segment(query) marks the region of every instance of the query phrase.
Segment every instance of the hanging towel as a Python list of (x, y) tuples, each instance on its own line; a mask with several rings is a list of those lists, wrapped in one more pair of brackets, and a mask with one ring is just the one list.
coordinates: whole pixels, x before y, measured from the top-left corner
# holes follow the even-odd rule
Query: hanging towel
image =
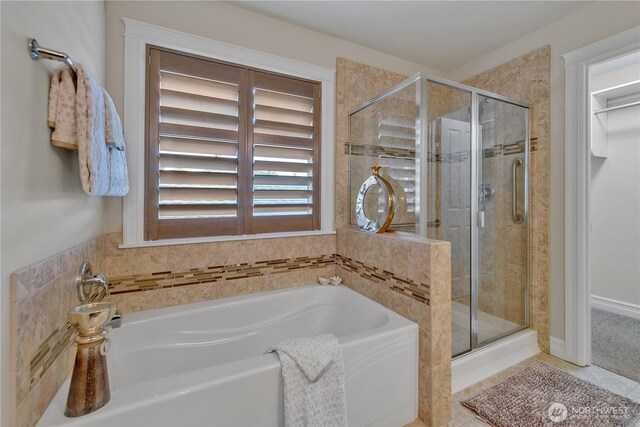
[(76, 92), (71, 73), (65, 67), (55, 71), (51, 81), (51, 86), (49, 95), (48, 124), (53, 130), (51, 138), (51, 143), (56, 146), (68, 149), (77, 150), (76, 117), (76, 113), (75, 100)]
[[(77, 64), (76, 114), (77, 122), (78, 154), (80, 174), (83, 189), (88, 195), (103, 196), (125, 196), (128, 191), (128, 178), (125, 151), (110, 148), (107, 144), (107, 119), (105, 93), (103, 89), (81, 64)], [(113, 127), (118, 126), (120, 133), (121, 129), (120, 121), (114, 108), (109, 125)], [(121, 145), (124, 149), (124, 141)]]
[(105, 103), (106, 134), (106, 144), (111, 148), (123, 151), (125, 150), (122, 126), (119, 116), (116, 111), (114, 103), (108, 93), (103, 88), (103, 95)]
[(48, 112), (48, 126), (51, 128), (55, 128), (55, 121), (57, 110), (57, 103), (58, 99), (60, 82), (61, 78), (61, 68), (54, 71), (51, 79), (49, 95)]
[(330, 427), (347, 425), (346, 404), (344, 380), (344, 368), (342, 350), (335, 336), (328, 333), (311, 338), (302, 338), (287, 340), (280, 343), (266, 352), (277, 352), (282, 366), (282, 376), (284, 384), (284, 427)]

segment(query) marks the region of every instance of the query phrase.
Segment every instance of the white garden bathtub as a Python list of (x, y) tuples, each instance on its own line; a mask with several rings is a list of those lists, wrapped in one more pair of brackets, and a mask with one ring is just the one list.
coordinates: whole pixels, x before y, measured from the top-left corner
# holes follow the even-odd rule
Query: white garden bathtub
[(39, 426), (240, 426), (268, 426), (283, 425), (283, 391), (278, 357), (274, 354), (263, 354), (266, 349), (284, 339), (330, 333), (338, 337), (344, 352), (348, 422), (350, 426), (378, 425), (401, 426), (414, 420), (417, 415), (418, 328), (416, 324), (345, 287), (310, 285), (295, 288), (152, 310), (124, 315), (122, 327), (110, 331), (111, 346), (108, 355), (111, 401), (98, 411), (80, 418), (66, 418), (63, 414), (70, 380), (63, 385), (39, 422)]

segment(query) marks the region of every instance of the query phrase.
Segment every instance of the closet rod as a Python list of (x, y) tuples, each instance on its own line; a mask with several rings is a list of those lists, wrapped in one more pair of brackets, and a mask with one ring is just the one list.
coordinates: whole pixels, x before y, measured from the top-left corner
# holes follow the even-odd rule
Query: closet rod
[(617, 106), (611, 107), (605, 109), (594, 111), (594, 114), (597, 115), (601, 113), (612, 111), (629, 107), (640, 105), (640, 101), (636, 101), (638, 102), (634, 102)]
[(66, 63), (71, 69), (75, 73), (77, 73), (77, 69), (73, 61), (66, 53), (43, 47), (39, 45), (36, 39), (30, 38), (28, 44), (28, 48), (30, 55), (33, 60), (45, 59), (54, 60)]

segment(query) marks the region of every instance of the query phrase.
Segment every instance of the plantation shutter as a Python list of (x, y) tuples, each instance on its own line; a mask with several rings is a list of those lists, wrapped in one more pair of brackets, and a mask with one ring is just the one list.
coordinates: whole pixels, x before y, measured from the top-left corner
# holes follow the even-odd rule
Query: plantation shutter
[(253, 174), (249, 189), (253, 195), (251, 204), (247, 206), (246, 217), (250, 233), (304, 230), (313, 230), (319, 228), (319, 152), (320, 130), (319, 115), (320, 97), (320, 84), (251, 70), (248, 76), (250, 90), (249, 99), (251, 121), (249, 129), (250, 159)]
[(148, 198), (147, 205), (147, 238), (151, 240), (169, 238), (232, 234), (242, 232), (240, 201), (243, 196), (239, 178), (239, 163), (245, 142), (245, 124), (240, 118), (244, 108), (244, 80), (245, 71), (241, 68), (188, 56), (151, 48), (149, 72), (149, 129), (147, 153)]
[(147, 108), (146, 187), (146, 216), (145, 231), (147, 240), (286, 231), (310, 230), (319, 229), (319, 126), (320, 84), (268, 73), (149, 46)]
[[(386, 168), (386, 172), (390, 178), (401, 186), (406, 202), (406, 213), (415, 213), (415, 160), (416, 122), (414, 117), (405, 114), (382, 112), (378, 114), (378, 138), (380, 145), (398, 149), (399, 155), (380, 155), (378, 164)], [(398, 107), (398, 111), (413, 111), (414, 107), (413, 102), (403, 102)], [(382, 194), (380, 192), (380, 210), (383, 205)]]

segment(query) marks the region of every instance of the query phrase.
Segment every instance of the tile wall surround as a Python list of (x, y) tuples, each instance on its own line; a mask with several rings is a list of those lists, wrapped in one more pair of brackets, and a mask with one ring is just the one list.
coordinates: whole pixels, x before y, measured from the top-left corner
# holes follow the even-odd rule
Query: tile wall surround
[(10, 422), (12, 426), (33, 426), (43, 413), (72, 368), (75, 355), (75, 348), (72, 344), (73, 330), (67, 327), (67, 311), (78, 304), (75, 282), (75, 277), (81, 262), (86, 259), (91, 262), (94, 272), (100, 272), (104, 267), (104, 235), (90, 240), (38, 263), (14, 272), (11, 277), (11, 288), (10, 401)]
[[(413, 186), (411, 177), (406, 180), (398, 178), (404, 178), (407, 170), (415, 166), (415, 131), (413, 127), (415, 118), (416, 84), (413, 84), (384, 98), (351, 116), (349, 126), (348, 148), (351, 154), (348, 158), (349, 168), (349, 186), (351, 203), (348, 207), (351, 224), (356, 224), (354, 195), (358, 193), (361, 184), (372, 175), (371, 166), (375, 164), (383, 167), (380, 172), (381, 176), (388, 179), (396, 195), (396, 209), (391, 225), (396, 226), (415, 224), (415, 212), (410, 194), (406, 194), (405, 190)], [(375, 211), (377, 207), (376, 197), (365, 197), (364, 202), (365, 212)], [(413, 153), (413, 159), (407, 156)]]
[(111, 296), (109, 300), (116, 302), (123, 313), (308, 284), (316, 283), (319, 276), (335, 275), (335, 235), (311, 236), (127, 249), (119, 249), (121, 233), (103, 235), (12, 274), (11, 292), (12, 330), (11, 353), (11, 425), (22, 427), (34, 426), (71, 370), (76, 349), (72, 344), (73, 331), (66, 326), (67, 311), (79, 303), (76, 296), (75, 275), (82, 260), (87, 259), (92, 263), (94, 272), (106, 274), (110, 281)]
[(113, 293), (112, 300), (118, 304), (123, 313), (277, 289), (317, 282), (317, 277), (334, 275), (335, 269), (335, 235), (328, 235), (263, 239), (120, 249), (121, 234), (108, 234), (105, 241), (106, 264), (104, 273), (110, 278)]
[(335, 191), (336, 203), (335, 209), (336, 227), (349, 227), (350, 210), (349, 189), (350, 182), (349, 175), (349, 114), (369, 100), (407, 79), (407, 77), (399, 74), (390, 72), (342, 58), (337, 58), (336, 65), (336, 119), (335, 124), (336, 132), (335, 163), (334, 167), (336, 187)]
[[(337, 272), (344, 280), (345, 285), (419, 324), (419, 418), (428, 425), (437, 426), (445, 424), (449, 421), (451, 404), (451, 315), (450, 292), (450, 243), (406, 236), (399, 233), (365, 234), (354, 228), (341, 228), (337, 234), (338, 268)], [(412, 284), (400, 282), (406, 286), (404, 292), (399, 292), (392, 277), (404, 276), (404, 280)], [(383, 281), (379, 272), (383, 273), (389, 278)], [(407, 294), (419, 291), (417, 295)]]
[[(422, 327), (428, 323), (425, 317), (434, 301), (433, 290), (428, 273), (414, 271), (406, 261), (415, 239), (392, 239), (393, 245), (383, 244), (375, 254), (391, 250), (406, 262), (394, 266), (378, 263), (376, 256), (370, 258), (342, 256), (336, 253), (336, 235), (251, 240), (125, 249), (118, 249), (122, 234), (116, 233), (101, 236), (34, 265), (15, 272), (12, 276), (13, 362), (12, 366), (14, 410), (12, 416), (12, 425), (30, 427), (34, 426), (71, 370), (75, 351), (72, 341), (73, 332), (66, 324), (66, 312), (78, 304), (75, 285), (76, 270), (83, 259), (88, 259), (96, 272), (102, 272), (110, 278), (111, 301), (116, 302), (123, 313), (289, 287), (317, 282), (318, 277), (346, 273), (354, 282), (352, 288), (368, 296), (361, 284), (369, 283), (391, 294), (393, 303), (384, 296), (385, 305), (408, 317), (421, 322)], [(354, 229), (354, 237), (367, 240), (369, 236)], [(423, 401), (427, 389), (422, 386)]]

